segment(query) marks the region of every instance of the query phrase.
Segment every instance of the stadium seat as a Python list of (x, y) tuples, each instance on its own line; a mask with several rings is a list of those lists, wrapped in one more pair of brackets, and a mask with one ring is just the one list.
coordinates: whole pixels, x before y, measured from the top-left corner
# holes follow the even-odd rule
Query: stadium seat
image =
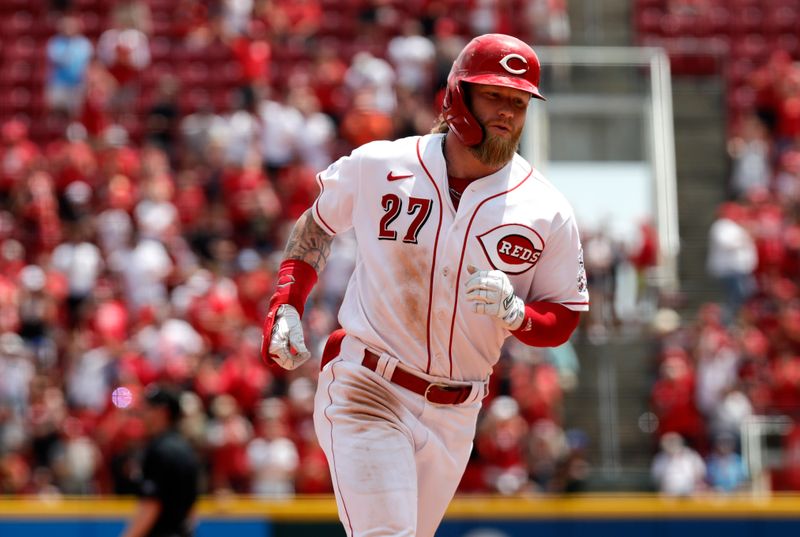
[(661, 34), (661, 20), (663, 16), (663, 12), (659, 9), (655, 8), (649, 8), (640, 11), (636, 16), (635, 24), (639, 32), (649, 34)]
[(738, 58), (748, 58), (758, 63), (766, 59), (770, 52), (767, 40), (760, 33), (753, 33), (731, 40), (731, 54)]
[(746, 6), (741, 9), (732, 10), (730, 29), (731, 33), (735, 35), (742, 35), (760, 32), (763, 28), (764, 20), (764, 16), (763, 12), (759, 7), (753, 6)]
[(776, 9), (769, 10), (763, 22), (763, 30), (767, 35), (771, 35), (800, 30), (798, 27), (799, 18), (798, 20), (798, 10), (794, 7), (786, 6), (782, 6)]
[(150, 50), (153, 63), (154, 62), (168, 60), (171, 56), (171, 40), (167, 37), (159, 36), (161, 37), (156, 37), (150, 40)]

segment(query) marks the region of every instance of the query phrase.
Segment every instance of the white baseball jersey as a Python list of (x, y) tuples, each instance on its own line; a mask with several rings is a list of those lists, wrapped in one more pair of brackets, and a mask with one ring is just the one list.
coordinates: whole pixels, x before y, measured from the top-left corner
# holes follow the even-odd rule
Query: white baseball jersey
[(354, 228), (359, 255), (338, 316), (343, 329), (370, 347), (395, 357), (408, 366), (432, 376), (471, 381), (486, 380), (499, 357), (502, 344), (510, 333), (497, 318), (473, 312), (463, 293), (468, 264), (481, 269), (500, 269), (508, 275), (517, 295), (525, 301), (555, 302), (577, 311), (587, 310), (589, 302), (578, 231), (572, 208), (563, 196), (519, 154), (498, 172), (470, 183), (455, 210), (449, 194), (446, 166), (443, 154), (443, 134), (368, 143), (334, 163), (317, 176), (321, 190), (312, 210), (316, 223), (332, 235)]

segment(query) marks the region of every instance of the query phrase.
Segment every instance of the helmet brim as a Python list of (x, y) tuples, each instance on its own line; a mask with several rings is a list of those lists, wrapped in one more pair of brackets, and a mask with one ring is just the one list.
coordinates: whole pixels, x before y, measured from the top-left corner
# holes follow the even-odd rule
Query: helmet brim
[(547, 100), (539, 91), (539, 89), (527, 80), (523, 78), (507, 76), (487, 73), (463, 77), (460, 81), (464, 82), (489, 85), (507, 87), (521, 90), (531, 94), (534, 99)]

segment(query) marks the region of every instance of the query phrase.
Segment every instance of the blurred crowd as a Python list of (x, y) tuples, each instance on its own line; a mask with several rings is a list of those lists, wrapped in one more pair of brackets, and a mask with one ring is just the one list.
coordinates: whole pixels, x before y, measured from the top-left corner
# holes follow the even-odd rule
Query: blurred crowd
[[(140, 410), (142, 389), (156, 380), (182, 389), (182, 429), (204, 460), (204, 493), (232, 492), (271, 496), (331, 491), (326, 460), (315, 439), (311, 417), (319, 357), (327, 334), (337, 327), (336, 313), (355, 259), (351, 236), (338, 237), (327, 267), (311, 297), (303, 323), (315, 359), (291, 373), (260, 362), (260, 327), (288, 229), (316, 196), (315, 174), (348, 150), (367, 141), (428, 132), (436, 117), (442, 85), (453, 58), (473, 34), (495, 31), (513, 32), (535, 43), (559, 43), (570, 37), (565, 1), (423, 0), (402, 3), (389, 0), (59, 0), (13, 1), (0, 42), (7, 60), (0, 76), (17, 76), (18, 58), (41, 56), (47, 65), (41, 94), (25, 95), (25, 87), (14, 88), (14, 99), (28, 98), (32, 107), (0, 117), (0, 494), (132, 494), (145, 433)], [(474, 454), (462, 486), (463, 492), (580, 491), (587, 475), (584, 435), (561, 427), (562, 396), (574, 386), (578, 363), (571, 348), (533, 349), (511, 343), (499, 364), (480, 424)], [(15, 39), (14, 29), (29, 28), (39, 41)]]
[(703, 490), (737, 491), (757, 476), (748, 476), (742, 460), (741, 426), (751, 416), (786, 416), (790, 424), (780, 437), (781, 459), (766, 462), (774, 468), (766, 474), (773, 490), (800, 490), (800, 293), (800, 64), (784, 51), (778, 49), (748, 76), (752, 105), (733, 126), (728, 143), (731, 166), (728, 200), (719, 206), (709, 232), (708, 272), (724, 289), (725, 302), (705, 304), (691, 323), (683, 323), (674, 311), (662, 310), (657, 321), (659, 340), (657, 379), (652, 390), (652, 406), (659, 424), (660, 449), (653, 467), (653, 476), (662, 492), (683, 495)]

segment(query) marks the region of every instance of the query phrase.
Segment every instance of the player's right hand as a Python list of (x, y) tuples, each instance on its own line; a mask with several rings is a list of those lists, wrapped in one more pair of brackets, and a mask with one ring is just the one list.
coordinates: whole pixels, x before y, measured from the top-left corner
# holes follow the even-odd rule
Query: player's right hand
[[(305, 345), (302, 325), (300, 315), (292, 305), (283, 304), (277, 310), (271, 336), (268, 345), (268, 355), (284, 369), (292, 370), (297, 368), (310, 358), (310, 353)], [(267, 342), (262, 339), (262, 355), (264, 346)]]

